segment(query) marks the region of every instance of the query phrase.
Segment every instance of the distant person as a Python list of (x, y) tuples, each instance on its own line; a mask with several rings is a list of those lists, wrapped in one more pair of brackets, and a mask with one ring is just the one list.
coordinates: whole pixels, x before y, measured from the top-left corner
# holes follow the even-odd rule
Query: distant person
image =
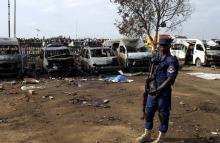
[(172, 87), (171, 87), (174, 83), (178, 73), (178, 66), (179, 68), (178, 62), (176, 58), (170, 54), (170, 49), (172, 41), (173, 40), (169, 38), (167, 39), (160, 39), (159, 44), (160, 56), (154, 61), (157, 65), (155, 70), (152, 74), (152, 77), (149, 78), (149, 81), (153, 82), (153, 83), (150, 87), (148, 92), (146, 104), (144, 111), (145, 115), (145, 133), (136, 140), (140, 143), (143, 143), (151, 141), (151, 135), (153, 127), (153, 122), (156, 111), (158, 111), (159, 115), (160, 122), (159, 133), (157, 139), (150, 143), (162, 143), (166, 133), (168, 131), (169, 119), (171, 107), (171, 101)]

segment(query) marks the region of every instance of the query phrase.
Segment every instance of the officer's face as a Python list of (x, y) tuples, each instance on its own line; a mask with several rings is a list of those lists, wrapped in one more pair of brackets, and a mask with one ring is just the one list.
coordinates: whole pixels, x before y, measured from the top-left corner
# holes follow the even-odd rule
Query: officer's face
[(161, 54), (167, 54), (171, 51), (170, 50), (171, 45), (169, 44), (165, 44), (167, 45), (160, 45), (160, 50)]

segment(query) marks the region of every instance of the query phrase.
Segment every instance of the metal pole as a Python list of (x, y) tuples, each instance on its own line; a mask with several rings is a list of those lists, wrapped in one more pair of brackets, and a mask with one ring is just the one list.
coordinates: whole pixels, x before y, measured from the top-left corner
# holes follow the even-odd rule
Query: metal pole
[(16, 4), (16, 0), (14, 0), (14, 36), (16, 39), (16, 11), (17, 9)]
[(10, 34), (10, 0), (8, 0), (8, 29), (9, 39), (11, 35)]

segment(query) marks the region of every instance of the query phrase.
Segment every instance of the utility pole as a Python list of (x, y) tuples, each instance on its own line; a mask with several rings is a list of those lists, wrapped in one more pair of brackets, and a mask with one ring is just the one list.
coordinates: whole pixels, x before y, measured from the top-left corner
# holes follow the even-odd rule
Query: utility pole
[(14, 36), (16, 39), (16, 8), (17, 10), (16, 4), (16, 0), (14, 0)]
[(11, 37), (10, 32), (11, 31), (10, 27), (11, 29), (10, 24), (10, 0), (8, 0), (8, 32), (9, 36), (8, 34), (9, 38)]

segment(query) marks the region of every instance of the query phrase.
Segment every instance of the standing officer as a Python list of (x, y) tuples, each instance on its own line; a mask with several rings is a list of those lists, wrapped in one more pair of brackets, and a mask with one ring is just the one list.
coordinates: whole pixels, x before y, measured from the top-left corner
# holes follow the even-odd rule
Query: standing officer
[(145, 133), (136, 140), (140, 143), (142, 143), (150, 141), (151, 137), (151, 131), (153, 128), (153, 121), (156, 110), (159, 114), (160, 124), (159, 131), (159, 135), (156, 140), (151, 143), (161, 143), (165, 135), (165, 134), (168, 130), (169, 119), (171, 107), (171, 97), (172, 89), (171, 87), (174, 83), (178, 73), (178, 66), (179, 68), (178, 62), (176, 58), (170, 54), (170, 50), (171, 44), (173, 40), (170, 38), (166, 38), (168, 39), (160, 39), (159, 44), (160, 55), (157, 61), (158, 66), (157, 64), (155, 71), (154, 69), (154, 72), (150, 78), (151, 84), (152, 82), (154, 83), (150, 85), (150, 87), (147, 99), (147, 103), (145, 109)]

